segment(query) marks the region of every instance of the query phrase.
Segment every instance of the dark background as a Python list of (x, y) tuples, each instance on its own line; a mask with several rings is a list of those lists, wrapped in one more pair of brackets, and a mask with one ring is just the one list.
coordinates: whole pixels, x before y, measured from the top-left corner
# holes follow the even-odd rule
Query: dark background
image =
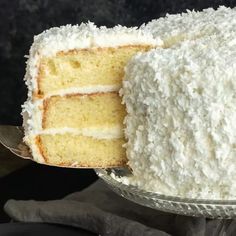
[[(179, 13), (188, 9), (201, 10), (208, 7), (218, 8), (219, 4), (232, 7), (236, 6), (236, 1), (230, 0), (226, 1), (202, 0), (179, 1), (175, 0), (89, 0), (0, 0), (0, 124), (4, 124), (21, 125), (22, 121), (21, 114), (21, 106), (26, 99), (27, 91), (23, 79), (25, 71), (25, 58), (33, 41), (33, 36), (51, 27), (69, 24), (79, 24), (83, 22), (91, 21), (98, 25), (105, 25), (111, 27), (117, 24), (129, 26), (138, 26), (149, 21), (149, 20), (163, 16), (167, 13)], [(39, 165), (31, 163), (24, 168), (16, 171), (5, 177), (0, 178), (0, 222), (8, 221), (9, 219), (4, 213), (2, 209), (3, 205), (7, 199), (11, 198), (18, 199), (30, 199), (43, 200), (60, 198), (71, 192), (78, 191), (96, 180), (96, 176), (92, 170), (77, 170), (58, 168)], [(5, 156), (7, 160), (13, 158), (9, 152), (5, 152), (1, 157)]]
[(163, 16), (167, 13), (178, 13), (190, 9), (200, 10), (204, 8), (211, 7), (215, 8), (220, 5), (224, 5), (232, 7), (236, 5), (236, 1), (230, 0), (226, 1), (220, 0), (216, 1), (210, 0), (192, 0), (190, 1), (164, 0), (87, 0), (0, 0), (0, 124), (7, 124), (20, 125), (22, 122), (21, 113), (21, 105), (26, 99), (27, 91), (23, 81), (25, 70), (25, 60), (24, 55), (28, 55), (29, 48), (33, 41), (33, 36), (51, 27), (69, 24), (79, 24), (82, 22), (92, 21), (99, 25), (105, 25), (111, 27), (117, 24), (129, 26), (139, 25), (152, 19)]

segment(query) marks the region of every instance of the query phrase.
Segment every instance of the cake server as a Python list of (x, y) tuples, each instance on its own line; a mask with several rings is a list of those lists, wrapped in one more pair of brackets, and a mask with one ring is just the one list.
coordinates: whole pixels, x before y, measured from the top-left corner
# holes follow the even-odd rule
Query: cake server
[(25, 159), (32, 159), (32, 156), (30, 152), (28, 147), (23, 141), (24, 134), (23, 127), (19, 126), (1, 125), (0, 126), (0, 143), (8, 149), (13, 153), (18, 156)]

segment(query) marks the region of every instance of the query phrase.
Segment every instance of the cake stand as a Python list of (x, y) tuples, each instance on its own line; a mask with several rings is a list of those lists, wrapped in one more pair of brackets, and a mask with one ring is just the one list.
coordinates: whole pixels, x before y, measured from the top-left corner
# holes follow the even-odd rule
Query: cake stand
[(227, 219), (236, 218), (236, 200), (213, 200), (191, 199), (176, 197), (167, 196), (155, 193), (142, 190), (134, 186), (126, 185), (116, 180), (118, 179), (111, 177), (114, 175), (119, 176), (123, 176), (127, 175), (127, 170), (122, 168), (118, 169), (95, 169), (96, 174), (107, 183), (111, 189), (119, 195), (138, 204), (158, 210), (183, 215), (201, 217), (199, 216), (210, 218)]

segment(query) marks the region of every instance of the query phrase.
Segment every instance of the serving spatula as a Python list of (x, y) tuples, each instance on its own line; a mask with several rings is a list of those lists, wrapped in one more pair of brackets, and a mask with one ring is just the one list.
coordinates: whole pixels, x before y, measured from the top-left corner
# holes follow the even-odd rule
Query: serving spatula
[(28, 147), (23, 141), (24, 134), (23, 127), (19, 126), (1, 125), (0, 126), (0, 143), (8, 149), (13, 153), (18, 156), (25, 159), (32, 159), (32, 156), (30, 152)]

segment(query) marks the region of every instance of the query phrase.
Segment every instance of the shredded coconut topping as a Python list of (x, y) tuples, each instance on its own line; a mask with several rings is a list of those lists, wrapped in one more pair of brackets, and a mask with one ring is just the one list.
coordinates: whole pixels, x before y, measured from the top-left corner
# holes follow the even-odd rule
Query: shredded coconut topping
[(126, 183), (136, 185), (143, 189), (169, 195), (194, 198), (211, 199), (235, 199), (236, 195), (236, 104), (236, 81), (235, 77), (236, 71), (236, 31), (221, 32), (192, 41), (187, 40), (173, 47), (166, 49), (157, 49), (135, 56), (129, 63), (126, 69), (126, 73), (121, 92), (124, 96), (123, 101), (126, 105), (128, 114), (125, 121), (126, 127), (125, 133), (128, 141), (126, 145), (129, 164), (133, 171), (133, 176), (121, 179)]
[(146, 25), (142, 25), (141, 29), (147, 32), (151, 32), (158, 41), (161, 39), (164, 43), (164, 47), (169, 47), (174, 45), (185, 40), (192, 40), (206, 36), (218, 34), (218, 33), (223, 31), (226, 32), (235, 31), (236, 21), (236, 8), (227, 8), (221, 5), (216, 11), (212, 8), (205, 9), (199, 12), (195, 11), (189, 11), (188, 9), (186, 13), (176, 14), (169, 14), (165, 17), (160, 18), (156, 20), (153, 20)]

